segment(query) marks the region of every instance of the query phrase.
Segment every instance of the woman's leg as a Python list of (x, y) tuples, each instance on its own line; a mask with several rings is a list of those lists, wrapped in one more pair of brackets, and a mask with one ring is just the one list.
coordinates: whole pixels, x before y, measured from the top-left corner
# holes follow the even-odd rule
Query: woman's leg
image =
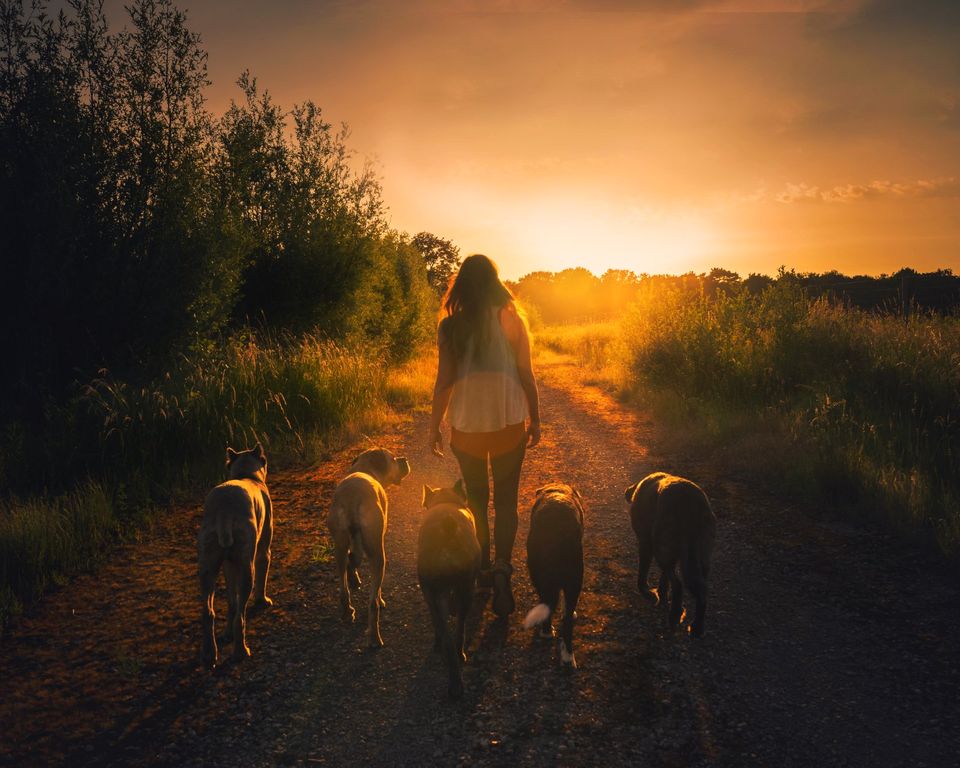
[(511, 563), (514, 544), (518, 526), (518, 494), (521, 468), (525, 454), (525, 438), (517, 447), (504, 454), (491, 458), (493, 481), (493, 499), (495, 514), (495, 549), (497, 561)]
[(490, 537), (488, 520), (489, 486), (488, 466), (486, 457), (480, 458), (463, 452), (452, 446), (450, 447), (458, 461), (466, 490), (468, 507), (474, 515), (477, 529), (477, 538), (481, 548), (481, 570), (490, 570)]
[(518, 525), (518, 495), (520, 471), (525, 451), (525, 441), (521, 441), (518, 446), (507, 453), (491, 458), (494, 487), (496, 561), (491, 569), (494, 591), (492, 606), (495, 613), (501, 617), (506, 617), (515, 610), (515, 602), (512, 592), (511, 580), (512, 570), (512, 553)]

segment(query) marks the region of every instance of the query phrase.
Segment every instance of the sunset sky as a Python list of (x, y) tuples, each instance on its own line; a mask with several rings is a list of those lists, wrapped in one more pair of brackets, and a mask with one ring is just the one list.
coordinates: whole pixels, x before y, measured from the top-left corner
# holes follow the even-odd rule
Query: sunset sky
[(608, 268), (674, 273), (723, 266), (741, 272), (775, 273), (777, 266), (874, 274), (908, 267), (960, 269), (960, 4), (957, 0), (617, 0), (605, 2), (429, 2), (181, 1), (210, 55), (210, 108), (219, 114), (239, 92), (232, 82), (247, 67), (284, 107), (309, 98), (320, 104), (327, 119), (352, 125), (352, 148), (377, 162), (393, 227), (412, 233), (424, 230), (452, 239), (465, 252), (483, 252), (497, 259), (506, 277), (582, 264), (599, 274)]

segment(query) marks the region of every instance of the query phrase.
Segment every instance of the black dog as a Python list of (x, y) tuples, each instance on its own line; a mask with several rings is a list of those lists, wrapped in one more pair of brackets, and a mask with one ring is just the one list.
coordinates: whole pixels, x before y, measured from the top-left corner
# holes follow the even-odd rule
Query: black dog
[[(628, 503), (632, 526), (637, 536), (639, 557), (638, 587), (643, 595), (654, 602), (666, 601), (668, 593), (672, 592), (669, 618), (672, 625), (680, 624), (683, 616), (682, 600), (684, 585), (696, 599), (696, 613), (689, 630), (695, 636), (702, 636), (707, 597), (707, 582), (715, 537), (716, 519), (705, 493), (694, 482), (658, 471), (625, 489), (625, 497)], [(647, 583), (647, 572), (654, 556), (662, 571), (658, 590), (651, 589)], [(678, 562), (682, 579), (675, 573)]]
[(532, 583), (537, 591), (541, 602), (527, 614), (524, 624), (528, 629), (540, 625), (542, 635), (552, 636), (551, 617), (558, 604), (561, 591), (564, 597), (564, 609), (561, 630), (561, 662), (576, 669), (572, 637), (576, 606), (582, 589), (584, 567), (582, 539), (583, 529), (583, 510), (580, 494), (570, 486), (562, 483), (551, 483), (538, 489), (531, 513), (531, 523), (527, 543), (527, 561)]

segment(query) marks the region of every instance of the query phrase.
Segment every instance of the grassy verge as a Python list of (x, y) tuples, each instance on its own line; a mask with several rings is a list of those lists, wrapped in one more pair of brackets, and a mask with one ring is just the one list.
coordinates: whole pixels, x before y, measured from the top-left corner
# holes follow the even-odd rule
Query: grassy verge
[(50, 408), (39, 431), (10, 427), (2, 437), (0, 476), (9, 485), (62, 490), (12, 495), (0, 502), (0, 625), (67, 576), (91, 568), (102, 554), (121, 537), (141, 530), (154, 507), (188, 493), (192, 495), (223, 479), (224, 446), (247, 447), (261, 440), (271, 460), (314, 460), (333, 443), (381, 428), (395, 413), (427, 399), (429, 362), (419, 358), (398, 367), (374, 350), (353, 350), (315, 336), (295, 338), (252, 338), (231, 342), (225, 348), (191, 358), (184, 357), (149, 385), (135, 386), (106, 376), (90, 383), (66, 405)]
[(535, 358), (542, 359), (550, 353), (573, 356), (582, 370), (585, 383), (603, 386), (607, 388), (618, 388), (622, 379), (619, 363), (623, 355), (621, 335), (619, 323), (608, 321), (577, 325), (544, 326), (535, 331), (533, 348)]
[(960, 318), (917, 314), (908, 318), (868, 313), (809, 300), (797, 286), (784, 279), (757, 297), (742, 293), (710, 300), (669, 290), (640, 297), (611, 338), (609, 328), (596, 332), (594, 340), (568, 329), (540, 334), (587, 368), (603, 371), (620, 393), (656, 410), (680, 439), (735, 456), (740, 468), (769, 479), (771, 483), (848, 514), (881, 521), (901, 533), (933, 538), (944, 553), (957, 555), (960, 544)]

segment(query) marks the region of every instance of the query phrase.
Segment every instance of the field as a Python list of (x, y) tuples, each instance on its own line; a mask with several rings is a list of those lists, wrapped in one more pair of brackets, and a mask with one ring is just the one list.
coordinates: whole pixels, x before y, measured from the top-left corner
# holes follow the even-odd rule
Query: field
[(544, 327), (537, 334), (540, 347), (576, 357), (586, 380), (597, 383), (669, 420), (677, 440), (727, 458), (731, 467), (765, 479), (768, 484), (847, 515), (881, 522), (905, 535), (934, 541), (944, 554), (955, 555), (960, 544), (960, 318), (916, 311), (907, 317), (850, 308), (809, 297), (789, 280), (780, 280), (757, 296), (744, 291), (710, 300), (670, 289), (641, 294), (619, 322)]

